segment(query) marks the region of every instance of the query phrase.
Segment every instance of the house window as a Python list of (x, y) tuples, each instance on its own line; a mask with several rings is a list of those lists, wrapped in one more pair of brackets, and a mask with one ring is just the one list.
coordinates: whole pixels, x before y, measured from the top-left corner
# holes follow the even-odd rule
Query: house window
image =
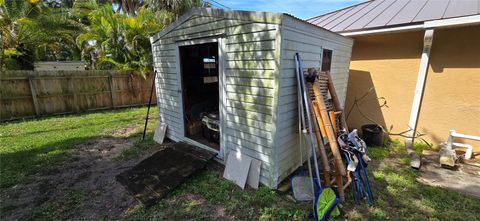
[(323, 52), (322, 61), (322, 65), (321, 70), (322, 72), (326, 72), (331, 70), (332, 52), (332, 50), (324, 49)]

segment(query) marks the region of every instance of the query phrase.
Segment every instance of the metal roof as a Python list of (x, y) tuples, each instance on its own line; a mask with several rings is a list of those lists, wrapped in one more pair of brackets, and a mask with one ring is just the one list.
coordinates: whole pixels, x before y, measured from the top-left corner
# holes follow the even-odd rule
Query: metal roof
[(335, 32), (344, 32), (384, 28), (395, 26), (402, 26), (421, 23), (425, 21), (437, 20), (450, 18), (461, 17), (480, 14), (480, 0), (371, 0), (365, 2), (328, 13), (308, 19), (307, 22), (317, 25)]

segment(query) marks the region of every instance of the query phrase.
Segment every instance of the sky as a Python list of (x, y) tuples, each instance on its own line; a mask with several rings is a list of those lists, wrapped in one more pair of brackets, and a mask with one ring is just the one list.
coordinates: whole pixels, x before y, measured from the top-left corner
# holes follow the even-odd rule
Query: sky
[(349, 6), (365, 1), (366, 0), (211, 0), (213, 6), (217, 8), (222, 7), (215, 3), (219, 3), (231, 9), (255, 11), (278, 12), (288, 13), (293, 15), (302, 19), (306, 19)]

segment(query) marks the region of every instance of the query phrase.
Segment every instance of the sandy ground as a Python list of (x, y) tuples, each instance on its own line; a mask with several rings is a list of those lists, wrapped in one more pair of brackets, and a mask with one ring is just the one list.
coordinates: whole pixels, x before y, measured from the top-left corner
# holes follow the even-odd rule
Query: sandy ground
[[(57, 207), (52, 211), (59, 211), (65, 206), (65, 210), (70, 210), (71, 205), (62, 205), (71, 201), (75, 204), (75, 199), (67, 199), (73, 197), (70, 193), (80, 192), (85, 199), (80, 202), (81, 206), (75, 207), (75, 211), (68, 211), (60, 215), (66, 219), (99, 220), (104, 219), (113, 220), (124, 219), (127, 211), (138, 203), (115, 178), (116, 175), (132, 167), (158, 150), (165, 147), (159, 145), (145, 153), (142, 157), (126, 160), (119, 160), (118, 156), (125, 150), (133, 146), (133, 142), (126, 138), (101, 138), (72, 148), (72, 158), (58, 166), (41, 173), (28, 176), (25, 182), (3, 190), (0, 194), (2, 204), (9, 209), (8, 213), (2, 215), (2, 220), (15, 220), (36, 219), (32, 214), (39, 208)], [(131, 132), (130, 128), (124, 128), (115, 132), (119, 135), (126, 135)]]

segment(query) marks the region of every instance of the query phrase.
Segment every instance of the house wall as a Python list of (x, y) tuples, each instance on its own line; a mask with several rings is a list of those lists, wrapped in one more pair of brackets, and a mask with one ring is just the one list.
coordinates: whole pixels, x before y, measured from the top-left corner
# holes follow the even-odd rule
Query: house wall
[(277, 135), (275, 143), (275, 148), (276, 152), (275, 157), (278, 165), (275, 171), (278, 175), (280, 181), (289, 175), (300, 165), (298, 129), (298, 118), (297, 83), (295, 71), (295, 64), (294, 55), (298, 52), (300, 56), (303, 68), (307, 68), (311, 67), (320, 68), (323, 49), (329, 49), (333, 51), (332, 58), (331, 73), (335, 88), (343, 106), (346, 94), (351, 48), (353, 43), (352, 39), (327, 31), (289, 16), (285, 16), (283, 20), (281, 34), (282, 38), (281, 47), (281, 64), (279, 88), (281, 88), (279, 95), (277, 126)]
[[(262, 19), (258, 13), (251, 13), (256, 18), (248, 19), (248, 13), (242, 13), (243, 20), (231, 18), (235, 11), (222, 13), (222, 11), (202, 9), (200, 13), (190, 18), (166, 34), (153, 44), (153, 49), (155, 68), (158, 72), (157, 85), (158, 103), (160, 119), (168, 124), (166, 136), (175, 141), (180, 141), (184, 139), (184, 134), (182, 126), (183, 116), (181, 116), (181, 83), (179, 77), (179, 64), (176, 52), (176, 41), (222, 35), (225, 37), (224, 66), (226, 97), (225, 105), (226, 111), (225, 131), (223, 131), (222, 137), (225, 141), (224, 151), (227, 157), (230, 150), (237, 151), (254, 158), (262, 161), (260, 182), (274, 188), (276, 178), (273, 172), (274, 165), (273, 154), (273, 140), (275, 136), (274, 126), (276, 99), (278, 91), (279, 39), (279, 26), (270, 15)], [(261, 20), (265, 22), (254, 22)]]
[[(476, 135), (480, 135), (480, 84), (480, 26), (470, 26), (458, 28), (440, 29), (435, 31), (431, 52), (427, 80), (418, 123), (418, 131), (426, 134), (425, 139), (435, 145), (445, 142), (450, 129), (454, 129), (461, 133)], [(363, 113), (368, 117), (388, 128), (393, 127), (391, 132), (396, 133), (406, 130), (410, 114), (423, 44), (423, 31), (356, 37), (353, 49), (346, 104), (347, 111), (351, 108), (356, 97), (360, 97), (370, 88), (374, 88), (360, 106)], [(354, 108), (347, 121), (350, 127), (359, 128), (364, 124), (371, 123), (358, 110)], [(374, 98), (383, 96), (387, 102), (388, 107), (380, 107), (382, 103)], [(466, 142), (474, 145), (476, 149), (480, 150), (479, 142)]]

